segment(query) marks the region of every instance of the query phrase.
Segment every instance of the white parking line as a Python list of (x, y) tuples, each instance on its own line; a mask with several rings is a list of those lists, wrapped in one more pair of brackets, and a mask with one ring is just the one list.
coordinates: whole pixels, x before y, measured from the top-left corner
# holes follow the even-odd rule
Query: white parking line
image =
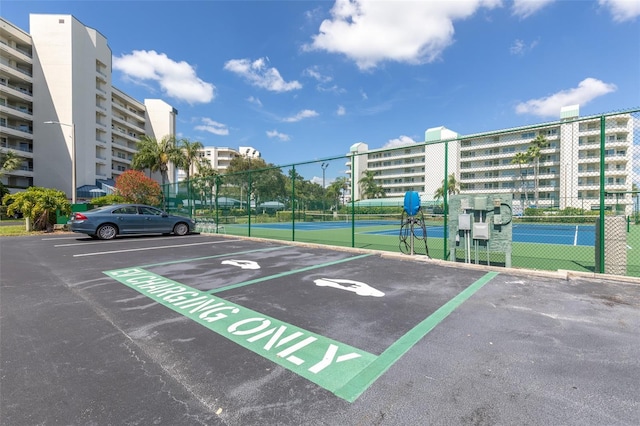
[(175, 245), (161, 246), (144, 248), (140, 248), (120, 250), (108, 251), (92, 253), (75, 254), (73, 257), (80, 257), (101, 255), (119, 253), (138, 251), (151, 250), (170, 248), (185, 247), (190, 246), (210, 244), (227, 243), (225, 242), (241, 241), (239, 240), (226, 240), (222, 241), (212, 242), (210, 241), (198, 243), (185, 244)]
[[(92, 240), (87, 242), (83, 242), (67, 244), (59, 244), (53, 246), (55, 247), (79, 246), (81, 245), (104, 244), (119, 242), (124, 241), (121, 239), (113, 239), (115, 240), (101, 241), (96, 241)], [(137, 238), (132, 241), (142, 241), (157, 240), (157, 237), (153, 238)], [(185, 238), (193, 238), (195, 235), (191, 235), (187, 236), (174, 236), (168, 237), (172, 239)]]

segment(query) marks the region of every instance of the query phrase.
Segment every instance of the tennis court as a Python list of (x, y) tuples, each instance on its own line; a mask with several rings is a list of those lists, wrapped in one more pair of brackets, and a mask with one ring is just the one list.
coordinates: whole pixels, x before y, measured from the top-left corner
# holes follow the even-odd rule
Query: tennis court
[[(567, 245), (574, 246), (595, 246), (595, 226), (588, 224), (573, 225), (569, 224), (537, 224), (517, 223), (513, 225), (512, 242)], [(394, 222), (390, 220), (381, 219), (359, 220), (354, 221), (340, 220), (317, 222), (251, 223), (251, 228), (279, 230), (291, 230), (294, 225), (296, 230), (307, 231), (326, 231), (332, 229), (342, 229), (351, 228), (354, 222), (357, 228), (372, 227), (384, 229), (356, 230), (356, 234), (362, 234), (398, 237), (400, 230), (400, 220), (398, 215), (398, 220)], [(443, 225), (427, 225), (426, 229), (428, 238), (444, 238), (446, 233)], [(423, 238), (422, 229), (417, 226), (414, 230), (417, 237)], [(233, 225), (233, 227), (247, 227), (247, 225)]]

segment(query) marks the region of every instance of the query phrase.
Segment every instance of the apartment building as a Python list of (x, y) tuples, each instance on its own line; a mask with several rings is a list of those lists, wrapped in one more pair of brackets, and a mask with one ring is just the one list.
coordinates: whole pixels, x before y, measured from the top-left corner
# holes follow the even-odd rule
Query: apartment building
[(112, 85), (111, 67), (112, 53), (105, 37), (96, 30), (85, 26), (71, 15), (44, 14), (31, 14), (29, 34), (0, 17), (0, 149), (12, 150), (23, 159), (21, 167), (4, 175), (1, 180), (13, 192), (33, 185), (61, 189), (72, 199), (73, 180), (78, 200), (108, 192), (115, 178), (130, 168), (137, 142), (141, 136), (148, 135), (159, 139), (165, 136), (175, 136), (177, 110), (165, 102), (157, 99), (138, 101)]
[[(448, 175), (453, 173), (463, 194), (513, 193), (515, 207), (522, 209), (530, 206), (566, 208), (598, 209), (600, 193), (600, 158), (601, 116), (579, 117), (579, 105), (562, 108), (560, 120), (536, 126), (521, 127), (467, 136), (462, 136), (444, 127), (431, 128), (426, 131), (424, 144), (409, 145), (391, 150), (368, 150), (366, 143), (352, 145), (349, 156), (353, 159), (347, 162), (347, 175), (351, 177), (351, 171), (361, 178), (366, 170), (374, 171), (374, 180), (385, 189), (387, 197), (400, 197), (407, 191), (418, 191), (423, 201), (433, 200), (435, 193), (442, 185), (446, 157)], [(607, 115), (604, 124), (605, 151), (604, 156), (605, 207), (625, 210), (626, 214), (631, 214), (633, 207), (632, 181), (633, 165), (634, 118), (629, 114)], [(548, 144), (541, 149), (537, 168), (532, 162), (520, 163), (514, 160), (518, 153), (525, 153), (539, 135), (543, 135)], [(360, 187), (354, 187), (354, 199), (360, 199)]]
[(33, 185), (34, 174), (33, 133), (33, 52), (31, 38), (27, 33), (1, 18), (0, 19), (0, 150), (13, 152), (20, 158), (21, 164), (17, 169), (2, 176), (2, 183), (9, 188), (24, 188)]
[[(248, 158), (261, 158), (261, 153), (253, 147), (240, 146), (237, 150), (227, 147), (220, 147), (206, 146), (199, 150), (199, 157), (209, 163), (213, 169), (222, 174), (229, 168), (231, 161), (235, 158), (240, 156)], [(177, 179), (179, 181), (186, 179), (186, 172), (183, 170), (178, 170)], [(190, 175), (193, 176), (194, 169)]]
[[(426, 130), (424, 144), (411, 144), (393, 148), (369, 150), (367, 144), (360, 142), (351, 146), (346, 165), (347, 169), (347, 179), (351, 180), (351, 169), (360, 179), (368, 169), (374, 173), (374, 181), (384, 189), (387, 198), (399, 198), (409, 191), (415, 191), (420, 193), (423, 202), (432, 201), (435, 193), (442, 185), (442, 179), (445, 174), (445, 163), (447, 167), (447, 174), (457, 174), (460, 141), (456, 139), (460, 135), (442, 126)], [(344, 193), (345, 201), (362, 200), (362, 188), (356, 184), (353, 188), (354, 192), (352, 197), (350, 184), (349, 188)], [(445, 145), (439, 141), (448, 140), (445, 154)]]

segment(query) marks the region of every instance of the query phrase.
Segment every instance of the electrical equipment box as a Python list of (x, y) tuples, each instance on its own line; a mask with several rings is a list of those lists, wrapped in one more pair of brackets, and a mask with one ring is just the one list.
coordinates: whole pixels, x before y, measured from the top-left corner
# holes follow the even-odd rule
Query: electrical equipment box
[(477, 222), (473, 224), (472, 238), (480, 240), (488, 240), (489, 238), (489, 224), (487, 223), (483, 223)]
[(471, 214), (459, 214), (458, 217), (458, 223), (459, 221), (458, 229), (461, 230), (471, 230)]
[(471, 262), (511, 267), (512, 239), (512, 194), (508, 193), (476, 194), (471, 195), (457, 194), (449, 197), (448, 243), (449, 259), (454, 261), (471, 263)]
[(475, 197), (474, 200), (473, 210), (483, 211), (487, 209), (487, 197)]

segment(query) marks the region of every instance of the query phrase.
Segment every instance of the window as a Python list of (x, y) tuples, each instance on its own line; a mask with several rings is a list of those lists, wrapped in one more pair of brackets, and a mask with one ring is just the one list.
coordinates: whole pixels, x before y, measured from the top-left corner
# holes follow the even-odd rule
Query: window
[(527, 133), (522, 133), (521, 138), (524, 139), (530, 139), (535, 138), (535, 133), (533, 132), (525, 132)]
[(158, 216), (162, 215), (162, 212), (159, 210), (154, 208), (148, 207), (140, 207), (140, 213), (143, 214), (150, 215), (154, 215)]
[(137, 208), (134, 206), (126, 206), (128, 207), (123, 207), (116, 209), (111, 213), (114, 214), (124, 214), (128, 215), (133, 214), (138, 214)]

